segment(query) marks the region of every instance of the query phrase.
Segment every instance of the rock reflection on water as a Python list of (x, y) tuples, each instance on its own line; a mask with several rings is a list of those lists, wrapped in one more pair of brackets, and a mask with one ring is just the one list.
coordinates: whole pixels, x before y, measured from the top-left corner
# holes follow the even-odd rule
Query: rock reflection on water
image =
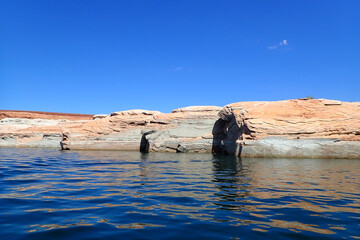
[(216, 188), (220, 190), (219, 192), (214, 194), (219, 198), (214, 204), (220, 207), (218, 208), (220, 209), (238, 211), (245, 211), (249, 209), (249, 206), (245, 204), (249, 202), (247, 198), (249, 197), (251, 189), (250, 179), (247, 176), (247, 167), (243, 168), (242, 161), (241, 159), (233, 156), (219, 155), (214, 155), (213, 164), (213, 181)]
[(152, 239), (155, 233), (158, 239), (181, 238), (205, 238), (210, 239), (235, 238), (329, 238), (356, 237), (360, 224), (360, 160), (265, 159), (241, 159), (229, 156), (201, 154), (180, 154), (92, 151), (81, 151), (61, 152), (54, 150), (28, 149), (0, 149), (0, 182), (2, 187), (0, 193), (1, 235), (11, 238), (23, 238), (44, 239), (57, 237), (81, 239), (102, 238), (133, 238)]

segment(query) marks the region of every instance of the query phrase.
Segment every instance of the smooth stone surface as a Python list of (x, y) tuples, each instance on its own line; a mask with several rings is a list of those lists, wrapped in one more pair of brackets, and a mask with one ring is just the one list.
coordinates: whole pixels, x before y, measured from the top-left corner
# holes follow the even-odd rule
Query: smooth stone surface
[(360, 158), (360, 142), (350, 141), (341, 141), (338, 139), (287, 139), (271, 137), (260, 140), (246, 142), (242, 147), (241, 157), (259, 157), (264, 158), (273, 157), (277, 158), (281, 157), (298, 158)]
[[(44, 113), (29, 116), (29, 119), (23, 118), (7, 118), (0, 120), (0, 146), (7, 147), (50, 147), (61, 144), (63, 150), (130, 150), (146, 152), (210, 152), (240, 156), (277, 157), (355, 158), (359, 156), (360, 130), (360, 112), (358, 104), (324, 99), (295, 99), (291, 100), (268, 102), (241, 102), (229, 104), (222, 108), (215, 106), (194, 106), (175, 109), (171, 114), (139, 109), (116, 112), (109, 115), (94, 115), (95, 120), (80, 120), (58, 119), (62, 116), (67, 117), (67, 114)], [(70, 115), (71, 117), (84, 118), (89, 116)], [(41, 115), (43, 119), (32, 119)]]

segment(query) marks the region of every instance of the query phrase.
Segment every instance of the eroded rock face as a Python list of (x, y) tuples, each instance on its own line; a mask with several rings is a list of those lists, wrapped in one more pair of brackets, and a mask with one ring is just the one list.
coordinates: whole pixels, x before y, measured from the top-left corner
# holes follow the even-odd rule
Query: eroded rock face
[(46, 118), (41, 120), (37, 119), (11, 118), (0, 120), (0, 146), (33, 147), (53, 147), (61, 145), (63, 150), (88, 149), (113, 150), (132, 150), (146, 152), (210, 152), (235, 155), (245, 157), (301, 157), (360, 158), (360, 104), (321, 99), (297, 99), (293, 100), (270, 102), (242, 102), (230, 104), (224, 107), (208, 106), (195, 106), (176, 109), (167, 114), (156, 111), (140, 110), (122, 111), (96, 117), (92, 120), (81, 120), (75, 121)]
[[(323, 99), (300, 99), (287, 101), (269, 102), (241, 102), (228, 105), (222, 108), (211, 106), (195, 106), (176, 109), (167, 114), (151, 111), (139, 110), (119, 112), (106, 119), (90, 122), (73, 129), (67, 134), (62, 142), (67, 149), (99, 149), (134, 150), (145, 152), (208, 152), (255, 157), (276, 156), (310, 157), (313, 151), (314, 156), (334, 157), (350, 155), (354, 157), (353, 153), (360, 150), (358, 143), (360, 135), (360, 116), (359, 106), (355, 104)], [(332, 154), (330, 150), (334, 146), (343, 146), (343, 144), (350, 147), (344, 155), (339, 153), (341, 148), (337, 147), (337, 152)], [(314, 146), (318, 146), (318, 152), (314, 151)], [(348, 144), (343, 141), (354, 141)], [(292, 146), (286, 150), (284, 146)]]
[(208, 112), (215, 111), (217, 112), (221, 110), (222, 108), (223, 107), (213, 106), (189, 106), (191, 107), (186, 107), (175, 109), (171, 112), (173, 113), (184, 112)]
[(36, 119), (40, 119), (61, 120), (69, 120), (73, 121), (86, 120), (91, 120), (93, 116), (94, 115), (82, 114), (61, 113), (48, 112), (32, 111), (24, 111), (4, 110), (0, 110), (0, 119), (9, 118), (15, 118)]
[(232, 109), (234, 114), (237, 119), (242, 120), (248, 131), (244, 132), (242, 140), (255, 140), (262, 139), (266, 137), (282, 137), (288, 139), (325, 138), (337, 138), (341, 140), (360, 141), (360, 135), (356, 133), (360, 130), (360, 107), (352, 103), (321, 99), (300, 100), (292, 100), (272, 102), (241, 102), (228, 105)]
[(213, 129), (213, 135), (214, 139), (213, 144), (213, 153), (221, 153), (235, 155), (240, 156), (241, 152), (241, 147), (240, 140), (242, 139), (242, 135), (246, 129), (246, 127), (244, 124), (244, 116), (242, 110), (237, 117), (234, 113), (232, 107), (226, 106), (217, 114), (220, 118), (216, 123)]
[(249, 141), (243, 146), (241, 156), (244, 157), (267, 158), (341, 158), (360, 158), (360, 141), (340, 141), (339, 139), (317, 138), (295, 139), (287, 139), (280, 137), (268, 137), (260, 140)]
[(118, 112), (111, 114), (110, 117), (89, 122), (72, 128), (71, 131), (65, 131), (62, 143), (63, 149), (96, 149), (119, 150), (133, 150), (145, 152), (211, 152), (212, 144), (212, 137), (211, 133), (215, 122), (218, 118), (217, 114), (219, 107), (202, 107), (188, 107), (181, 110), (176, 110), (172, 113), (166, 114), (155, 111), (139, 110), (134, 110)]
[[(68, 114), (60, 115), (51, 113), (47, 116), (44, 112), (34, 114), (30, 111), (26, 118), (6, 118), (0, 119), (0, 147), (35, 147), (56, 148), (60, 148), (60, 142), (63, 137), (63, 129), (68, 128), (75, 124), (76, 125), (84, 123), (89, 120), (80, 120), (83, 119), (88, 119), (90, 115), (81, 116), (83, 115), (77, 116), (76, 114), (70, 115), (69, 119), (77, 119), (75, 120), (69, 120), (66, 116)], [(12, 111), (5, 113), (12, 117), (20, 115), (16, 111), (14, 116)], [(59, 119), (59, 116), (65, 116), (64, 119)], [(42, 118), (33, 118), (41, 115)], [(25, 112), (20, 112), (21, 117)]]
[(323, 99), (298, 99), (294, 100), (271, 102), (241, 102), (228, 105), (223, 108), (219, 113), (220, 120), (216, 123), (221, 125), (225, 130), (225, 135), (219, 131), (214, 133), (214, 141), (215, 151), (245, 157), (315, 157), (336, 158), (340, 157), (347, 158), (353, 158), (360, 157), (360, 109), (357, 104)]
[(157, 115), (162, 113), (158, 111), (152, 111), (140, 109), (136, 109), (132, 110), (122, 111), (111, 113), (110, 116), (124, 116), (141, 115), (147, 115), (151, 116), (152, 115)]
[(97, 115), (93, 115), (93, 120), (105, 118), (111, 116), (108, 114), (95, 114)]

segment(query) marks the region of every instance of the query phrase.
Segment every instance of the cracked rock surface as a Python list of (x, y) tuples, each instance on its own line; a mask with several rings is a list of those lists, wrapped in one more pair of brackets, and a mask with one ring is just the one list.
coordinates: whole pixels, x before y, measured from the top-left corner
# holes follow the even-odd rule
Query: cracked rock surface
[(40, 119), (35, 117), (39, 115), (21, 112), (21, 114), (0, 113), (0, 147), (59, 147), (61, 141), (61, 149), (68, 150), (86, 149), (97, 150), (132, 150), (146, 152), (208, 152), (228, 154), (246, 157), (259, 157), (354, 158), (360, 158), (360, 107), (359, 103), (344, 102), (324, 99), (295, 99), (291, 100), (268, 102), (241, 102), (230, 104), (224, 107), (212, 106), (194, 106), (175, 109), (170, 113), (164, 113), (139, 109), (99, 115), (74, 115), (68, 118), (44, 113)]

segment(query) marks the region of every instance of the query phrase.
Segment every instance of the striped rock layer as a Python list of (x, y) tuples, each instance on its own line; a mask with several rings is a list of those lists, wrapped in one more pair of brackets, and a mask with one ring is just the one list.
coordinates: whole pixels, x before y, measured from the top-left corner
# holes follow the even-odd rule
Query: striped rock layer
[(40, 119), (7, 117), (0, 120), (0, 146), (7, 147), (60, 147), (64, 150), (132, 150), (144, 152), (208, 152), (229, 154), (244, 157), (289, 157), (312, 158), (360, 158), (360, 103), (343, 102), (323, 99), (296, 99), (291, 100), (268, 102), (241, 102), (230, 104), (224, 107), (210, 106), (195, 106), (176, 109), (169, 113), (162, 113), (157, 111), (139, 110), (133, 110), (116, 112), (106, 115), (73, 119), (46, 118)]

